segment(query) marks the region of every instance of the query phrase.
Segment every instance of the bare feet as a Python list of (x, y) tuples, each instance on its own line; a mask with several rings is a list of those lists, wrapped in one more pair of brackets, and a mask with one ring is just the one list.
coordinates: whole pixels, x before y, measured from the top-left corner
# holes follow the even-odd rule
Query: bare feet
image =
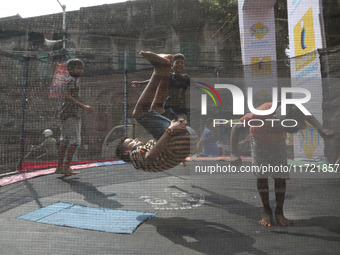
[(275, 212), (275, 217), (276, 221), (279, 225), (284, 226), (286, 227), (291, 225), (292, 223), (292, 221), (284, 217), (282, 210), (281, 212)]
[(64, 172), (63, 167), (59, 167), (59, 166), (55, 169), (57, 170), (53, 173), (58, 174), (63, 174), (63, 170)]
[(263, 216), (263, 217), (259, 222), (259, 224), (263, 225), (261, 226), (265, 226), (269, 227), (272, 226), (272, 221), (273, 217), (272, 215), (272, 211), (264, 211)]
[(171, 65), (174, 59), (174, 55), (170, 54), (157, 54), (160, 56), (168, 60), (169, 60), (169, 61)]
[(160, 65), (171, 65), (171, 64), (173, 60), (173, 55), (169, 54), (158, 54), (148, 51), (141, 51), (139, 54), (148, 60), (151, 64), (155, 66)]
[(80, 173), (75, 171), (70, 167), (62, 166), (64, 167), (57, 167), (55, 172), (53, 173), (58, 174), (63, 174), (65, 176), (69, 176), (78, 174)]
[(70, 167), (64, 167), (64, 175), (67, 176), (76, 175), (80, 173), (75, 171)]

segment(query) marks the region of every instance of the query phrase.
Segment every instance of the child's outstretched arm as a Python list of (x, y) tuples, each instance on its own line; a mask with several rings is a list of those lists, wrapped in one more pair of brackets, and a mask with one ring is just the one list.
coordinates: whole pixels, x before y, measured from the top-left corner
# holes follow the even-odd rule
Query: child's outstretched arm
[(307, 115), (305, 120), (315, 127), (323, 138), (332, 138), (330, 137), (334, 136), (334, 130), (326, 128), (312, 115)]
[(230, 140), (231, 146), (230, 164), (233, 165), (240, 165), (242, 164), (242, 160), (240, 156), (239, 155), (238, 149), (239, 137), (240, 133), (243, 128), (243, 126), (241, 125), (236, 125), (232, 127)]
[(147, 84), (149, 81), (150, 80), (146, 80), (142, 81), (131, 81), (131, 86), (135, 88), (136, 87)]
[(76, 105), (84, 110), (88, 113), (93, 113), (94, 109), (90, 106), (83, 104), (75, 99), (71, 94), (70, 91), (66, 90), (65, 92), (65, 96), (66, 100), (67, 100), (72, 103)]

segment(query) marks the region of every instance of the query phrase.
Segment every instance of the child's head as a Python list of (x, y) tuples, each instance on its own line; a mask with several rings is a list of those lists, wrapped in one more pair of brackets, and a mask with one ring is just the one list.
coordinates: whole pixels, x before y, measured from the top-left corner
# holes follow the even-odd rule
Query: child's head
[(131, 158), (130, 160), (129, 154), (127, 154), (125, 153), (127, 149), (124, 143), (127, 138), (128, 137), (122, 137), (116, 147), (116, 156), (120, 159), (126, 162), (131, 162)]
[(181, 53), (176, 53), (174, 56), (173, 62), (174, 61), (175, 63), (175, 61), (180, 59), (184, 61), (186, 60), (185, 56)]
[[(297, 106), (293, 105), (287, 105), (286, 111), (286, 115), (282, 115), (281, 112), (281, 106), (278, 107), (276, 111), (276, 115), (280, 120), (281, 123), (284, 120), (289, 120), (287, 119), (295, 120), (297, 123), (298, 124), (294, 127), (285, 127), (281, 125), (280, 125), (282, 130), (288, 133), (294, 133), (298, 132), (298, 130), (306, 128), (305, 115)], [(288, 124), (291, 125), (291, 123)]]
[(82, 73), (84, 66), (84, 64), (82, 60), (78, 59), (69, 59), (67, 62), (67, 68), (70, 75), (74, 77), (80, 77)]
[(174, 55), (173, 64), (173, 68), (175, 72), (176, 73), (180, 73), (184, 70), (185, 66), (185, 61), (186, 59), (184, 55), (180, 53), (178, 53)]

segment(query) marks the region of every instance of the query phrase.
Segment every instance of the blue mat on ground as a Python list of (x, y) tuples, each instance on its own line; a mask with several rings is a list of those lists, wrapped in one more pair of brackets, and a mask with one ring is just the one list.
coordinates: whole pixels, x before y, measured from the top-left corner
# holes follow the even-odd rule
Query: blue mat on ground
[(140, 225), (144, 222), (154, 217), (158, 213), (149, 213), (134, 211), (117, 210), (104, 208), (97, 208), (84, 206), (62, 202), (58, 202), (48, 206), (20, 216), (16, 219), (22, 219), (40, 223), (71, 227), (84, 229), (101, 231), (113, 233), (117, 233), (132, 234), (137, 228)]

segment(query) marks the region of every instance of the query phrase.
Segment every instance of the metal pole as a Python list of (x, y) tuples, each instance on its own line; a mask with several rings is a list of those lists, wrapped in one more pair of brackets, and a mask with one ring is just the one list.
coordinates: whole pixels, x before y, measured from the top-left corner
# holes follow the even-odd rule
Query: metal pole
[(59, 1), (60, 0), (57, 0), (61, 7), (62, 7), (63, 11), (63, 27), (62, 25), (63, 33), (63, 48), (65, 51), (66, 47), (66, 5), (62, 5)]
[(218, 65), (216, 69), (217, 80), (219, 83), (220, 75), (220, 68)]
[[(222, 144), (223, 148), (223, 155), (225, 155), (225, 150), (224, 150), (226, 137), (225, 132), (226, 134), (226, 130), (224, 126), (225, 125), (221, 125), (220, 127), (219, 134), (219, 143)], [(220, 67), (218, 66), (217, 65), (216, 72), (217, 83), (220, 83)], [(221, 118), (223, 117), (223, 113), (220, 107), (219, 113), (219, 117)]]
[(63, 7), (63, 48), (65, 51), (66, 47), (66, 5), (63, 5), (62, 9)]
[(127, 136), (127, 72), (126, 55), (126, 49), (124, 52), (124, 135)]
[(26, 90), (28, 82), (28, 67), (29, 57), (24, 57), (24, 69), (23, 76), (24, 80), (22, 88), (22, 92), (21, 109), (21, 115), (20, 134), (20, 155), (18, 167), (18, 170), (22, 171), (22, 163), (24, 155), (24, 133), (25, 119), (25, 115), (26, 95)]

